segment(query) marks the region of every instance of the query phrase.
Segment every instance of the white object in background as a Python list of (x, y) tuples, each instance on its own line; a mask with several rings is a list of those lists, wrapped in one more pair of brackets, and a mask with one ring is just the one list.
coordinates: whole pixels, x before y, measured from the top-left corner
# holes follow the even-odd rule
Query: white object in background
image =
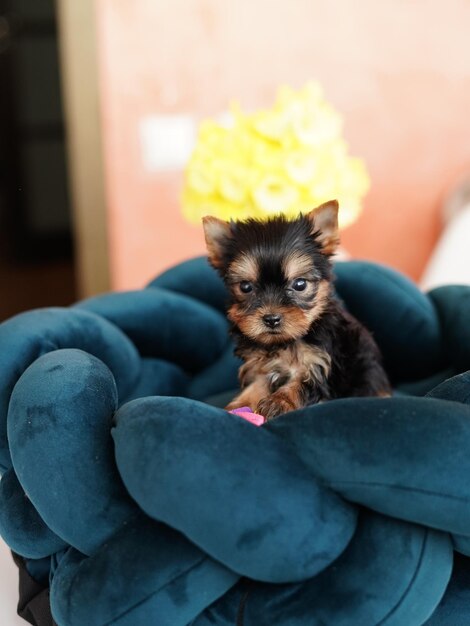
[(142, 158), (145, 169), (149, 172), (173, 171), (181, 170), (186, 164), (194, 148), (196, 137), (196, 127), (194, 119), (188, 115), (153, 115), (143, 118), (140, 122), (139, 130), (142, 153)]
[(340, 245), (337, 250), (333, 258), (333, 261), (348, 261), (352, 259), (351, 254), (341, 245)]
[(18, 570), (12, 559), (10, 551), (5, 543), (0, 538), (0, 622), (1, 626), (25, 626), (27, 623), (16, 614), (18, 599)]
[(435, 248), (421, 279), (421, 287), (426, 291), (443, 285), (454, 284), (470, 285), (470, 202), (468, 202), (457, 211), (452, 213)]

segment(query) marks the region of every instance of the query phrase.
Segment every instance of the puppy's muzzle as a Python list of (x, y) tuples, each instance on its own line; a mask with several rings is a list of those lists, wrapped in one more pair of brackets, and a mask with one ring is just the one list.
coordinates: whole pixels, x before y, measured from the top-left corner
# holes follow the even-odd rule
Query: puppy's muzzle
[(278, 314), (267, 314), (263, 316), (263, 322), (268, 328), (273, 329), (274, 329), (280, 326), (282, 320), (282, 316)]

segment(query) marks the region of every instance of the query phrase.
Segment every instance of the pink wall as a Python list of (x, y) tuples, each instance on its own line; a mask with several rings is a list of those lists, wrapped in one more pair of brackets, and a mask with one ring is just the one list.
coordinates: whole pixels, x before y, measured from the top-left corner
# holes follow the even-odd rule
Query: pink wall
[(138, 128), (143, 117), (155, 114), (191, 114), (197, 119), (221, 113), (235, 97), (247, 108), (269, 105), (280, 82), (299, 87), (312, 78), (323, 84), (327, 97), (345, 117), (345, 134), (353, 154), (365, 158), (373, 183), (360, 221), (344, 233), (343, 240), (352, 255), (388, 263), (418, 278), (439, 232), (439, 207), (446, 190), (459, 174), (470, 169), (470, 55), (468, 51), (470, 4), (467, 0), (434, 1), (426, 0), (284, 0), (97, 0), (99, 42), (112, 281), (115, 288), (136, 288), (161, 269), (204, 250), (201, 229), (184, 223), (177, 204), (182, 175), (145, 170)]

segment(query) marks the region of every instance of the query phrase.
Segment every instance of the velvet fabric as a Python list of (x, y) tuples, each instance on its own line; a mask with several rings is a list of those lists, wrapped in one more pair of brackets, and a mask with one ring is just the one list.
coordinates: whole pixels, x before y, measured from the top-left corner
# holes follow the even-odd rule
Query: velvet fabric
[[(326, 403), (284, 415), (266, 425), (267, 429), (293, 444), (296, 454), (323, 483), (350, 501), (391, 516), (459, 534), (468, 534), (470, 529), (470, 502), (467, 478), (470, 474), (470, 455), (465, 451), (470, 450), (470, 407), (459, 403), (427, 398), (398, 397), (389, 399), (367, 398), (338, 400), (333, 405)], [(446, 440), (446, 447), (441, 446), (444, 432)], [(294, 430), (290, 418), (297, 424)]]
[(393, 382), (400, 382), (426, 378), (444, 365), (438, 315), (430, 299), (418, 291), (411, 281), (391, 269), (362, 261), (352, 261), (335, 264), (336, 288), (352, 314), (364, 323), (372, 332), (381, 349), (386, 369)]
[(136, 348), (123, 332), (103, 318), (90, 312), (70, 309), (48, 308), (20, 314), (0, 325), (0, 471), (8, 469), (11, 465), (10, 451), (7, 436), (7, 420), (8, 408), (12, 392), (21, 375), (34, 361), (42, 355), (56, 350), (68, 348), (81, 349), (98, 358), (110, 368), (120, 395), (125, 396), (133, 390), (140, 373), (140, 359)]
[(48, 526), (69, 544), (86, 554), (90, 554), (105, 542), (136, 510), (116, 472), (110, 435), (111, 421), (117, 406), (117, 390), (112, 374), (102, 361), (82, 351), (69, 349), (56, 351), (40, 357), (26, 370), (13, 391), (10, 403), (8, 422), (8, 438), (11, 446), (13, 463), (16, 474), (28, 497)]
[(166, 626), (184, 626), (197, 616), (202, 610), (220, 597), (236, 583), (238, 576), (227, 568), (213, 560), (177, 532), (138, 513), (91, 557), (87, 557), (71, 547), (60, 561), (52, 579), (51, 592), (52, 613), (57, 624), (71, 626), (95, 626), (109, 624), (124, 626), (147, 626), (151, 624)]
[(392, 270), (361, 261), (335, 264), (337, 296), (375, 334), (396, 391), (393, 398), (339, 400), (313, 406), (281, 417), (259, 428), (221, 409), (236, 390), (239, 362), (233, 355), (224, 310), (226, 294), (221, 280), (202, 257), (167, 271), (142, 291), (102, 295), (67, 309), (42, 309), (17, 316), (0, 325), (0, 533), (43, 585), (49, 576), (52, 614), (58, 626), (186, 626), (251, 625), (452, 626), (470, 622), (468, 583), (470, 572), (470, 428), (470, 288), (451, 286), (423, 294), (408, 280)]
[(0, 500), (3, 504), (0, 508), (0, 534), (14, 552), (21, 552), (23, 556), (33, 559), (41, 559), (57, 552), (67, 547), (67, 543), (52, 531), (43, 520), (29, 498), (26, 495), (12, 467), (2, 477), (0, 483)]
[(453, 575), (445, 594), (442, 600), (431, 617), (426, 623), (426, 626), (465, 626), (469, 623), (470, 607), (470, 569), (468, 565), (468, 559), (461, 557), (456, 557), (454, 562)]
[(449, 579), (452, 567), (451, 545), (445, 534), (377, 515), (362, 512), (356, 533), (346, 549), (333, 564), (318, 575), (301, 584), (280, 585), (264, 584), (255, 581), (241, 582), (194, 621), (192, 626), (208, 626), (214, 623), (229, 626), (235, 624), (240, 611), (240, 602), (244, 598), (243, 624), (247, 626), (274, 624), (285, 626), (348, 626), (361, 624), (371, 626), (404, 626), (410, 624), (423, 624), (434, 611)]
[[(139, 506), (151, 517), (162, 521), (181, 532), (211, 556), (241, 575), (269, 582), (282, 582), (303, 580), (317, 574), (336, 558), (350, 541), (356, 525), (356, 511), (332, 492), (322, 487), (279, 440), (263, 429), (253, 429), (251, 424), (235, 415), (191, 400), (148, 397), (127, 404), (117, 412), (114, 433), (117, 462), (126, 487)], [(221, 506), (214, 510), (214, 502), (219, 502)], [(192, 513), (198, 511), (196, 521)], [(148, 439), (154, 443), (149, 448)]]

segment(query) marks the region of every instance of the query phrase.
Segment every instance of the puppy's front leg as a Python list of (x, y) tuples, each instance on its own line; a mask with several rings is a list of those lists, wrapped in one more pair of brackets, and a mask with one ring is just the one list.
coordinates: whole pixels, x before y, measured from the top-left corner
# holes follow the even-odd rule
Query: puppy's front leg
[(307, 395), (307, 390), (300, 380), (294, 380), (286, 383), (269, 396), (263, 397), (256, 407), (256, 412), (264, 416), (268, 420), (287, 412), (292, 411), (305, 406)]
[(269, 390), (267, 380), (264, 375), (259, 375), (255, 380), (248, 385), (227, 405), (226, 410), (232, 410), (243, 407), (248, 406), (254, 411), (263, 398), (264, 398), (269, 394)]

